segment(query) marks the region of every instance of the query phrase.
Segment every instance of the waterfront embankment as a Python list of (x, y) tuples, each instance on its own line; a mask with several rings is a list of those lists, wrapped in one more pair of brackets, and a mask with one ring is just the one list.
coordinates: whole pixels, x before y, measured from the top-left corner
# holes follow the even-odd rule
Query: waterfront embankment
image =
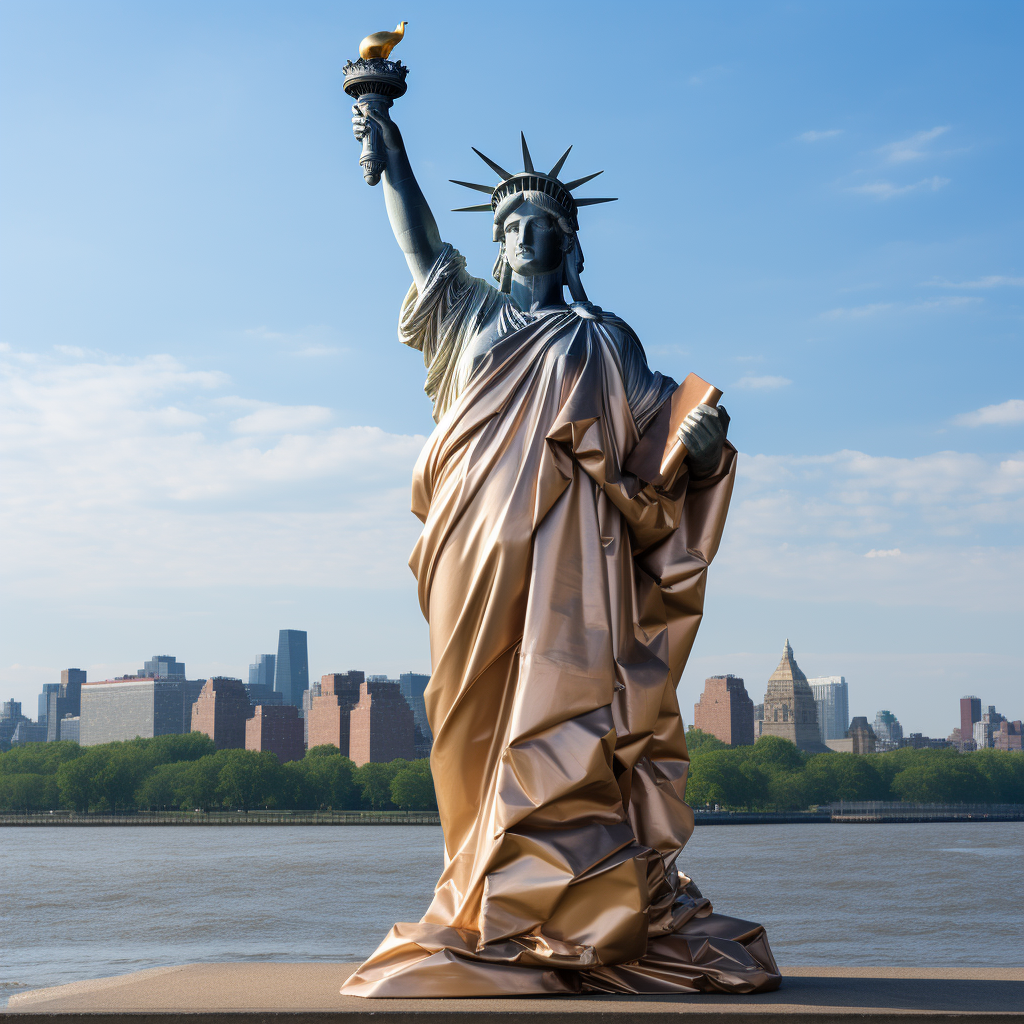
[[(0, 814), (0, 826), (63, 826), (67, 827), (138, 826), (204, 826), (389, 825), (439, 826), (441, 820), (436, 812), (412, 811), (281, 811), (277, 810), (165, 812), (82, 813), (62, 811)], [(804, 811), (743, 811), (694, 809), (695, 825), (809, 824), (997, 822), (1024, 822), (1024, 805), (923, 804), (892, 802), (852, 802)]]

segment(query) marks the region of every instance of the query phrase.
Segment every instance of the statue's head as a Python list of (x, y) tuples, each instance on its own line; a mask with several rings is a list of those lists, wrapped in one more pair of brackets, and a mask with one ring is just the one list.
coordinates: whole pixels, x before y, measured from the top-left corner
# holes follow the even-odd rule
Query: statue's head
[(501, 247), (501, 255), (513, 273), (525, 277), (551, 273), (560, 268), (566, 255), (577, 246), (576, 234), (564, 213), (551, 209), (540, 201), (540, 197), (527, 198), (528, 193), (520, 193), (516, 196), (520, 201), (500, 218), (494, 218)]
[(458, 212), (487, 211), (493, 214), (493, 239), (501, 244), (493, 275), (504, 291), (510, 290), (512, 274), (527, 277), (562, 271), (564, 284), (568, 285), (575, 299), (586, 299), (578, 276), (583, 268), (583, 255), (577, 236), (579, 207), (615, 200), (609, 199), (574, 199), (571, 190), (594, 178), (600, 172), (563, 184), (557, 176), (572, 147), (565, 153), (546, 175), (535, 170), (526, 142), (522, 136), (524, 171), (512, 174), (476, 150), (473, 150), (503, 179), (494, 187), (458, 181), (454, 183), (490, 194), (489, 204), (463, 208)]

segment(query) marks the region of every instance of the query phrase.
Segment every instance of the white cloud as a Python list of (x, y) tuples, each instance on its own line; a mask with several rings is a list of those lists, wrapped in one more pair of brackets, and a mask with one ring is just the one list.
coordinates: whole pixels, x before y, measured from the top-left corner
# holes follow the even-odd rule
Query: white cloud
[(931, 155), (927, 150), (927, 144), (949, 131), (949, 126), (938, 126), (929, 130), (919, 132), (905, 139), (890, 143), (880, 147), (879, 151), (890, 163), (901, 163), (921, 159)]
[(813, 130), (807, 131), (798, 136), (798, 140), (806, 142), (814, 142), (836, 137), (843, 134), (843, 129), (831, 129), (817, 131)]
[(783, 376), (762, 375), (764, 376), (747, 375), (736, 382), (733, 386), (740, 389), (757, 390), (772, 390), (782, 388), (792, 384), (792, 380)]
[(235, 433), (259, 435), (266, 434), (292, 434), (323, 426), (330, 422), (332, 414), (328, 408), (317, 406), (282, 406), (268, 403), (256, 411), (231, 422), (231, 428)]
[(926, 286), (959, 289), (988, 289), (1000, 287), (1024, 287), (1024, 277), (1014, 277), (999, 275), (992, 275), (971, 281), (959, 282), (953, 282), (938, 280), (924, 283)]
[(841, 307), (826, 311), (821, 314), (822, 319), (837, 320), (854, 320), (886, 313), (915, 313), (943, 311), (974, 305), (982, 301), (981, 298), (968, 296), (949, 296), (937, 299), (914, 303), (877, 303), (856, 307)]
[(155, 356), (136, 361), (72, 362), (45, 359), (26, 364), (9, 357), (0, 362), (0, 471), (5, 482), (3, 511), (8, 593), (44, 593), (51, 587), (88, 592), (143, 584), (213, 586), (228, 584), (384, 586), (405, 577), (407, 557), (419, 528), (409, 509), (409, 479), (424, 438), (392, 434), (375, 427), (331, 427), (332, 411), (323, 407), (275, 405), (217, 392), (226, 388), (230, 379), (217, 372), (189, 370), (168, 356)]
[(875, 182), (849, 187), (847, 191), (868, 196), (883, 201), (919, 191), (937, 191), (949, 183), (950, 179), (934, 176), (911, 184), (899, 186), (889, 182)]
[(972, 412), (961, 414), (954, 418), (954, 423), (959, 426), (974, 427), (993, 425), (1013, 425), (1024, 423), (1024, 400), (1018, 399), (1011, 399), (1002, 403), (986, 406)]
[(1024, 520), (1024, 453), (1004, 459), (954, 452), (941, 452), (914, 458), (878, 457), (852, 450), (817, 456), (740, 455), (737, 484), (725, 541), (716, 561), (717, 585), (726, 593), (772, 600), (862, 601), (872, 605), (914, 607), (971, 605), (974, 609), (1024, 609), (1024, 593), (1018, 583), (1024, 572), (1024, 551), (1019, 542), (1019, 523)]

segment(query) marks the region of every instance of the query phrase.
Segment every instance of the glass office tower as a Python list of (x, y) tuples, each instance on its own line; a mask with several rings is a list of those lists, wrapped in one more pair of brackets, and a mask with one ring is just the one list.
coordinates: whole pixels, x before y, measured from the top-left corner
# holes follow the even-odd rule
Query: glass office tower
[(307, 640), (307, 632), (299, 630), (281, 630), (279, 634), (279, 643), (276, 664), (275, 690), (282, 693), (284, 703), (293, 705), (301, 710), (303, 706), (303, 691), (309, 688)]

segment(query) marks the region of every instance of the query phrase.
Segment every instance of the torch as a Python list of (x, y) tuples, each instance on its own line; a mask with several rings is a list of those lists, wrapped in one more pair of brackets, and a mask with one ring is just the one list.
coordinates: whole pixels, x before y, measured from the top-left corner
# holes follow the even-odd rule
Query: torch
[[(343, 68), (345, 78), (344, 89), (364, 114), (382, 114), (390, 108), (394, 100), (407, 92), (406, 78), (409, 69), (400, 62), (388, 60), (391, 51), (403, 37), (407, 22), (403, 21), (391, 32), (376, 32), (364, 38), (359, 46), (360, 58), (354, 62), (350, 60)], [(378, 183), (386, 164), (385, 150), (378, 126), (370, 119), (363, 141), (360, 162), (366, 182), (372, 186)]]

